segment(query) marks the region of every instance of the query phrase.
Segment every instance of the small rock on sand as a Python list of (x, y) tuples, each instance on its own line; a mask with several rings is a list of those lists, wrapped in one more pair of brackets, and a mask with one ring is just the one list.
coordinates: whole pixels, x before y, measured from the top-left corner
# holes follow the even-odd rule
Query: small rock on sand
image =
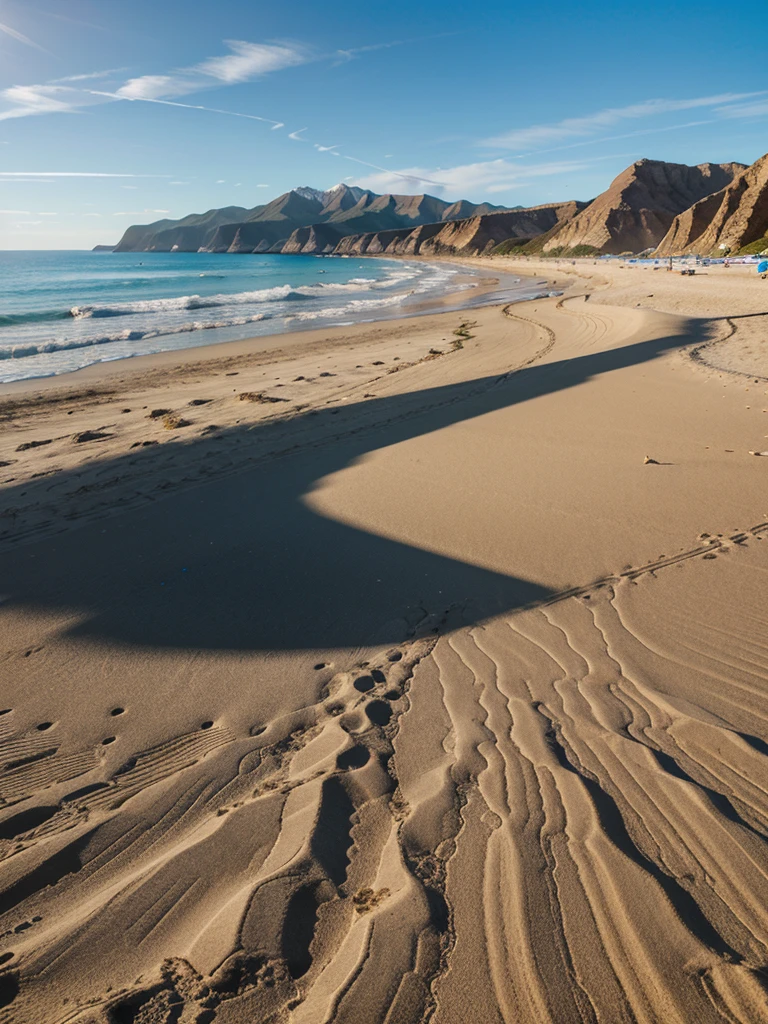
[(72, 439), (74, 443), (82, 443), (91, 441), (104, 440), (114, 435), (98, 431), (86, 430), (73, 435)]

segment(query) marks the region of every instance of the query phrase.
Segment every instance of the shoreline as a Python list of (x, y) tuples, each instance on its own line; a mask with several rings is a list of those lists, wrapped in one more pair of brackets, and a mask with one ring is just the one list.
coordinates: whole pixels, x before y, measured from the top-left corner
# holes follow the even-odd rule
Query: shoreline
[[(140, 355), (98, 360), (84, 367), (62, 373), (30, 377), (14, 381), (0, 382), (0, 397), (38, 390), (44, 392), (56, 387), (131, 372), (127, 367), (135, 367), (138, 373), (151, 367), (188, 365), (256, 353), (260, 348), (265, 356), (271, 351), (282, 355), (282, 349), (299, 343), (299, 339), (308, 338), (308, 345), (319, 336), (326, 338), (330, 332), (338, 332), (341, 339), (345, 332), (371, 324), (396, 323), (420, 317), (467, 310), (487, 305), (505, 305), (511, 300), (502, 296), (494, 303), (494, 294), (502, 290), (505, 282), (488, 266), (467, 266), (462, 260), (451, 260), (452, 264), (472, 271), (451, 282), (453, 286), (471, 284), (469, 288), (449, 291), (437, 296), (425, 298), (413, 303), (404, 311), (368, 318), (352, 323), (329, 325), (322, 327), (301, 327), (232, 340), (172, 349)], [(398, 261), (409, 262), (444, 263), (448, 260), (397, 257)], [(550, 289), (558, 287), (557, 282), (545, 281), (543, 287)], [(517, 301), (530, 301), (526, 296)], [(484, 271), (480, 275), (473, 272)]]

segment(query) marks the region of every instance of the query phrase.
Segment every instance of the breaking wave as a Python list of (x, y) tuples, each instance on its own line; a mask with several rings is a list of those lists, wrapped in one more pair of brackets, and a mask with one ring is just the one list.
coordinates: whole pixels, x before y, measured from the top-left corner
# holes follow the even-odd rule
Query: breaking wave
[(354, 278), (345, 283), (321, 283), (297, 286), (287, 284), (265, 289), (228, 294), (217, 294), (209, 296), (192, 295), (114, 304), (102, 306), (93, 305), (75, 306), (69, 310), (69, 315), (75, 319), (116, 317), (144, 313), (164, 313), (176, 311), (208, 309), (217, 307), (279, 301), (283, 302), (322, 298), (327, 295), (351, 293), (381, 288), (391, 288), (410, 278), (410, 274), (393, 274), (382, 281), (366, 278)]
[(253, 315), (208, 322), (192, 321), (174, 326), (170, 325), (142, 330), (131, 330), (127, 329), (111, 334), (81, 338), (24, 343), (4, 347), (0, 345), (0, 361), (58, 352), (68, 351), (116, 342), (127, 341), (139, 341), (169, 335), (245, 325), (271, 318), (268, 314), (261, 313)]

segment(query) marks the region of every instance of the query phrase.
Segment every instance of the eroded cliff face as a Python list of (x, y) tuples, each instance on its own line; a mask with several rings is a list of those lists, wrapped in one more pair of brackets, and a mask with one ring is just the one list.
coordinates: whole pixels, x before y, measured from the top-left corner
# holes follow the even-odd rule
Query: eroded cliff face
[(319, 224), (296, 229), (283, 245), (280, 251), (285, 254), (324, 254), (333, 252), (340, 240), (341, 236), (338, 230), (331, 225), (325, 224)]
[(448, 224), (431, 239), (426, 240), (421, 250), (423, 254), (457, 253), (480, 254), (487, 252), (503, 241), (516, 238), (531, 238), (549, 231), (559, 223), (565, 223), (587, 204), (574, 201), (557, 204), (550, 204), (497, 214), (490, 214)]
[(720, 191), (698, 202), (675, 218), (668, 231), (658, 246), (657, 254), (664, 256), (691, 253), (706, 255), (720, 252), (722, 247), (735, 251), (768, 236), (768, 153), (739, 174)]
[(335, 254), (373, 255), (377, 254), (406, 255), (470, 254), (475, 255), (488, 252), (501, 242), (513, 238), (528, 239), (546, 232), (575, 215), (586, 204), (573, 201), (560, 204), (551, 204), (519, 210), (485, 214), (455, 221), (422, 225), (410, 231), (399, 230), (360, 234), (343, 238), (334, 249)]
[(693, 166), (641, 159), (621, 173), (604, 192), (553, 236), (545, 245), (545, 252), (587, 246), (602, 253), (638, 252), (659, 244), (677, 216), (697, 202), (727, 186), (745, 167), (740, 164), (704, 164)]

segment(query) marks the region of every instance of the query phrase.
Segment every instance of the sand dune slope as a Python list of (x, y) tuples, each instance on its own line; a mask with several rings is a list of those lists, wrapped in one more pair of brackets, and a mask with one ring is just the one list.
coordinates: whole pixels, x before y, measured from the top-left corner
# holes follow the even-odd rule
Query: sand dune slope
[[(573, 296), (480, 313), (462, 348), (362, 382), (345, 349), (328, 361), (337, 395), (288, 416), (253, 410), (247, 427), (231, 422), (212, 460), (207, 436), (126, 454), (132, 434), (116, 436), (102, 455), (9, 489), (24, 541), (3, 552), (4, 703), (0, 718), (0, 1022), (104, 1024), (399, 1024), (768, 1022), (768, 547), (764, 460), (748, 455), (763, 424), (758, 404), (688, 358), (691, 347), (718, 339), (721, 325)], [(230, 380), (210, 396), (219, 422), (233, 408)], [(176, 403), (201, 386), (195, 374), (173, 394)], [(421, 343), (435, 324), (410, 328)]]

